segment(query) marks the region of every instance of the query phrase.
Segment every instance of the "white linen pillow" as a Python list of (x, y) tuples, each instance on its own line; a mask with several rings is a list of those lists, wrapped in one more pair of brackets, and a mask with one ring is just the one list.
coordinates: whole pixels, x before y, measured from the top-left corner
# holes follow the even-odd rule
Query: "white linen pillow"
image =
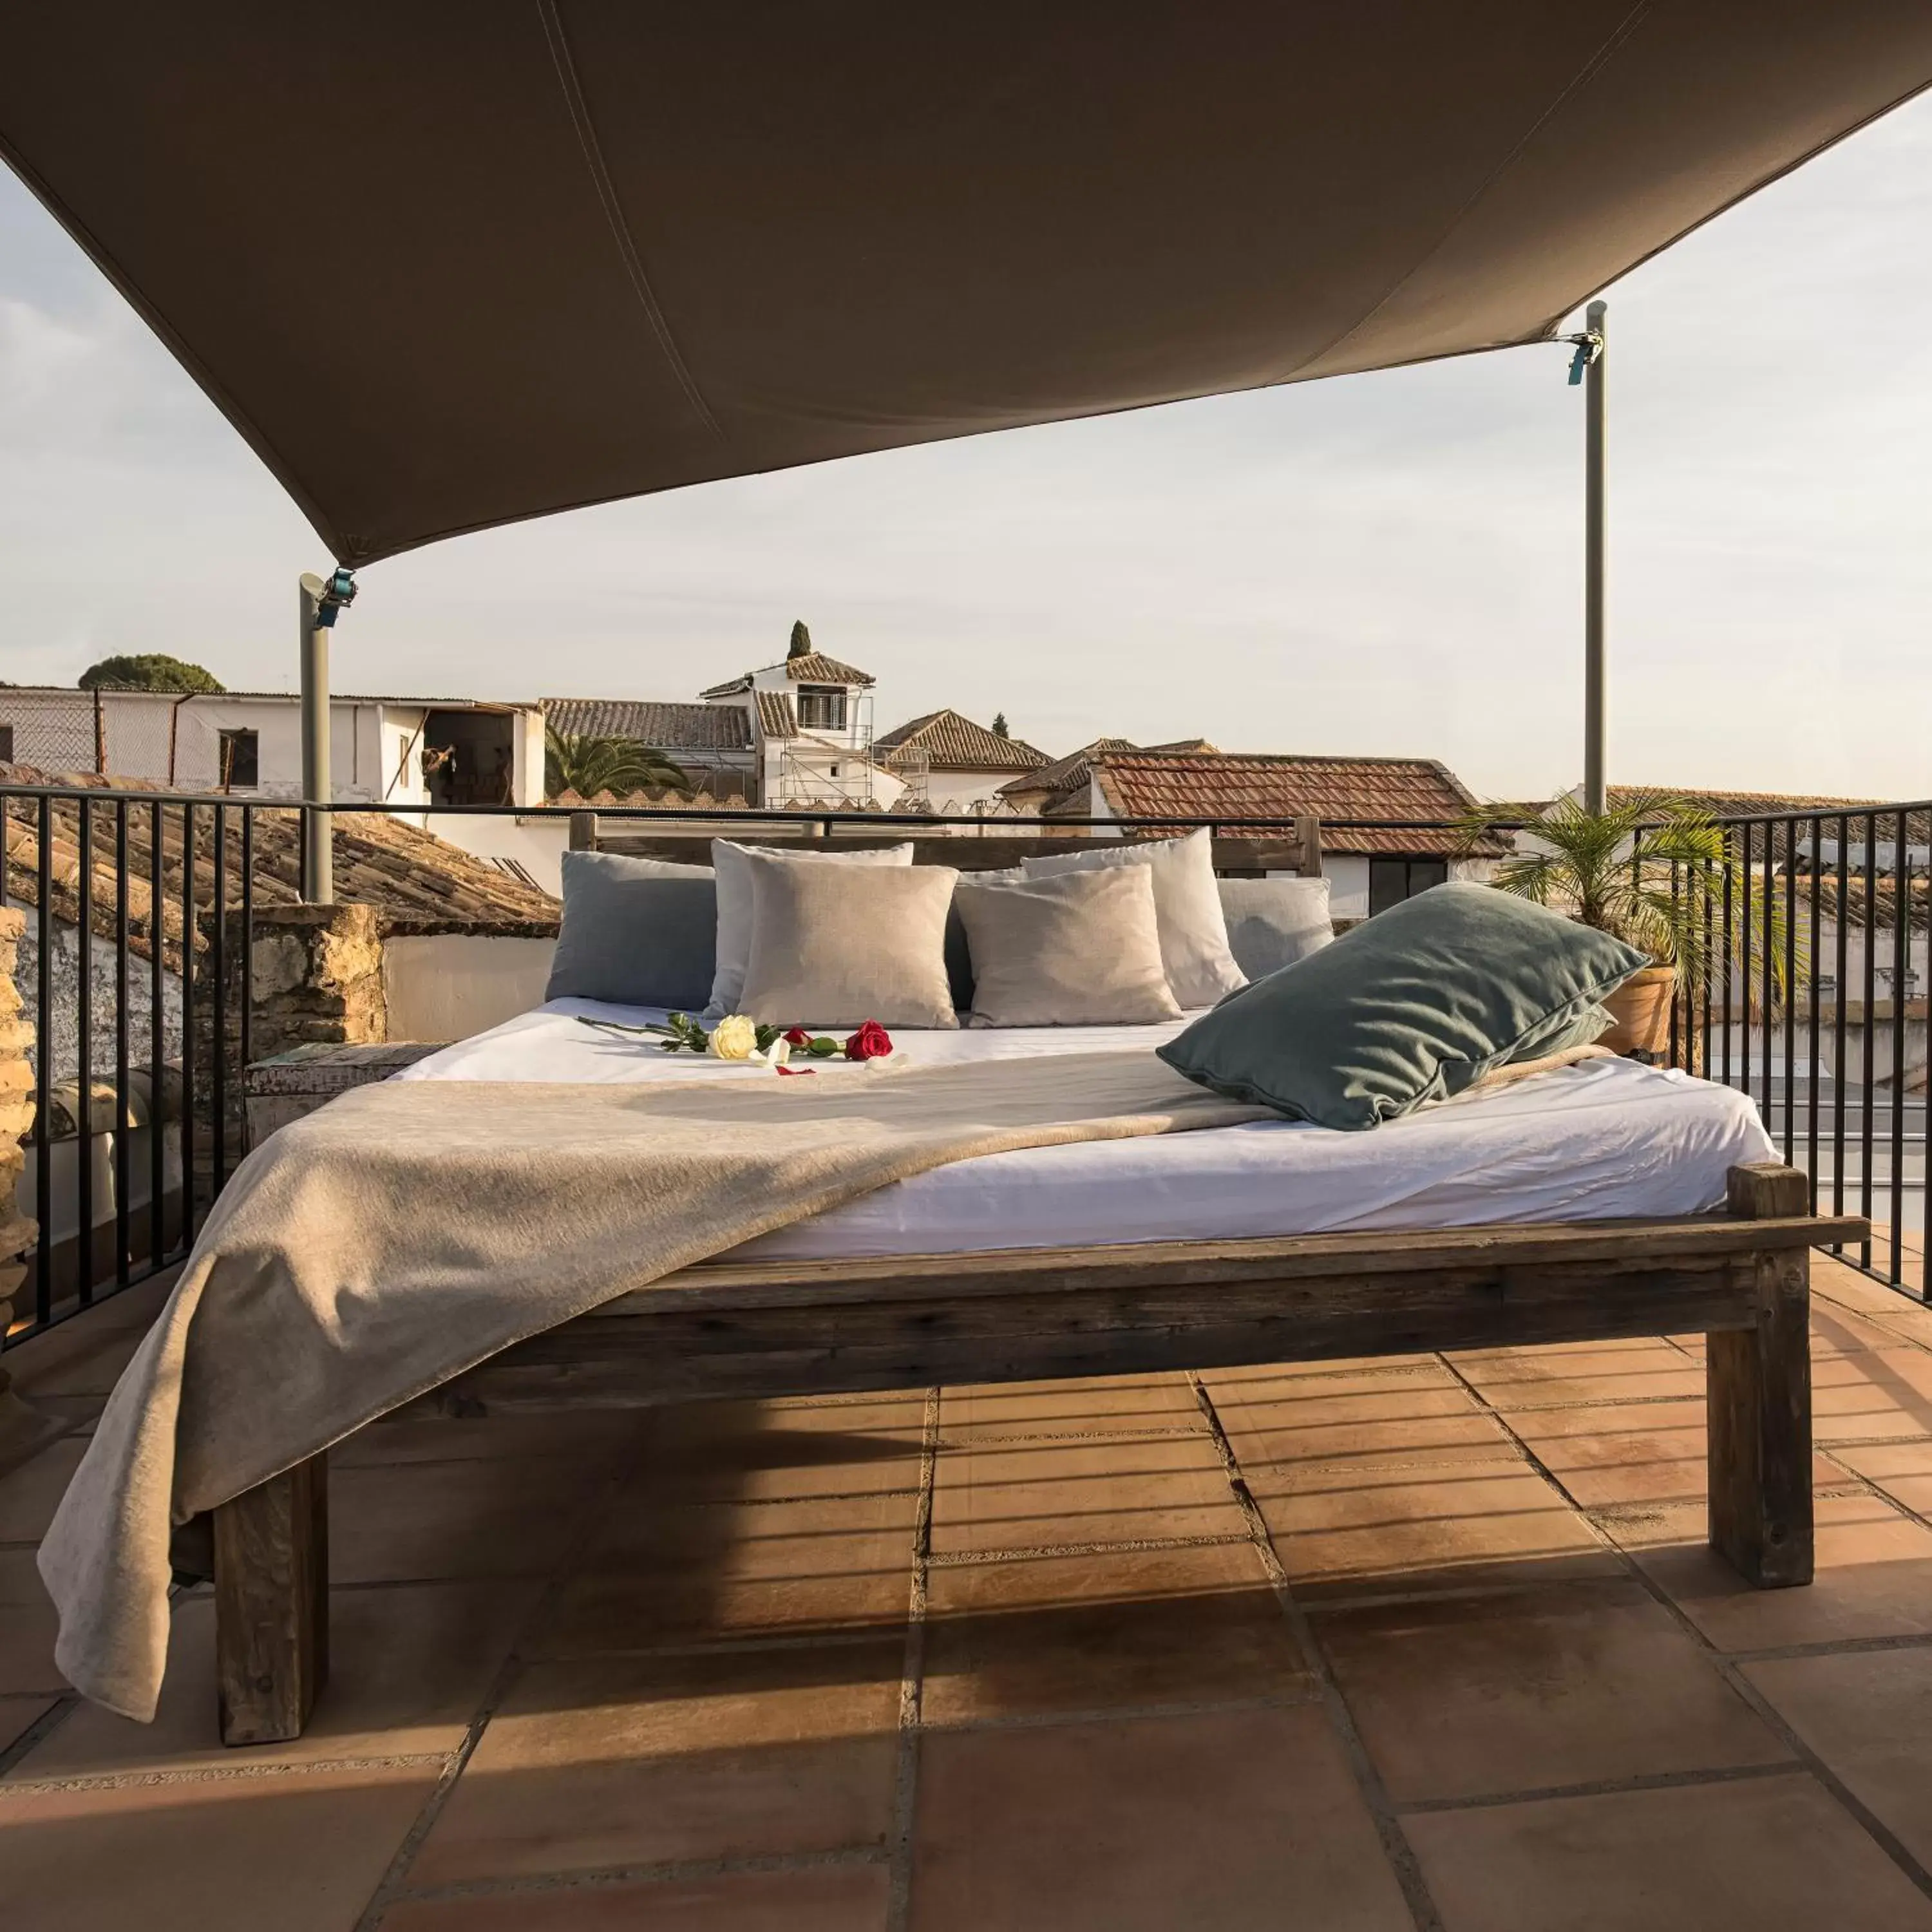
[[(1029, 878), (1046, 878), (1085, 870), (1127, 866), (1149, 867), (1163, 965), (1172, 994), (1183, 1009), (1209, 1008), (1249, 982), (1233, 957), (1213, 863), (1210, 832), (1205, 827), (1180, 838), (1109, 842), (1092, 850), (1029, 858), (1022, 862)], [(721, 875), (721, 926), (723, 896)]]
[(742, 1010), (763, 1023), (820, 1028), (856, 1027), (872, 1020), (888, 1028), (956, 1029), (958, 1024), (948, 980), (944, 941), (958, 872), (940, 866), (838, 868), (795, 863), (790, 857), (747, 854), (754, 884), (754, 922)]
[(1324, 877), (1270, 877), (1259, 878), (1226, 878), (1217, 881), (1232, 955), (1250, 982), (1265, 977), (1331, 943), (1334, 938), (1329, 880)]
[(712, 1021), (740, 1010), (749, 960), (753, 921), (753, 890), (748, 854), (785, 858), (810, 863), (910, 866), (914, 850), (910, 843), (844, 852), (822, 852), (744, 845), (714, 838), (711, 848), (716, 880), (718, 922), (716, 969), (706, 1018)]
[(952, 894), (971, 952), (974, 987), (970, 1024), (977, 1027), (1037, 1027), (1155, 1023), (1180, 1017), (1163, 968), (1150, 874), (1144, 867), (1113, 867), (1012, 884), (979, 885), (963, 877)]

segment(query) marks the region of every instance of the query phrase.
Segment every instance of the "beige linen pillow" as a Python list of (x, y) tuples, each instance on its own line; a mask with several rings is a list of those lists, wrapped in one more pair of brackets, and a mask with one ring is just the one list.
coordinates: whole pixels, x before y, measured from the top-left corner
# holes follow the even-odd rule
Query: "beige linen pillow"
[(1150, 1023), (1177, 1018), (1180, 1014), (1163, 970), (1150, 869), (1136, 865), (1082, 871), (1057, 878), (982, 886), (962, 881), (953, 896), (967, 936), (975, 980), (972, 1024), (1006, 1027)]
[(945, 959), (944, 936), (958, 872), (949, 867), (843, 866), (748, 853), (744, 855), (752, 888), (752, 930), (740, 1009), (766, 1024), (852, 1028), (872, 1019), (888, 1028), (957, 1029)]
[(1169, 988), (1182, 1008), (1208, 1008), (1249, 983), (1230, 950), (1226, 918), (1213, 867), (1210, 833), (1204, 828), (1184, 837), (1148, 841), (1106, 841), (1092, 851), (1043, 856), (1023, 861), (1027, 876), (1040, 880), (1091, 869), (1126, 866), (1147, 868), (1150, 873), (1162, 957)]
[(850, 851), (809, 852), (746, 846), (719, 838), (712, 842), (718, 908), (715, 974), (706, 1015), (713, 1019), (740, 1010), (749, 952), (752, 915), (751, 875), (746, 860), (758, 853), (817, 865), (910, 867), (914, 849), (910, 843)]

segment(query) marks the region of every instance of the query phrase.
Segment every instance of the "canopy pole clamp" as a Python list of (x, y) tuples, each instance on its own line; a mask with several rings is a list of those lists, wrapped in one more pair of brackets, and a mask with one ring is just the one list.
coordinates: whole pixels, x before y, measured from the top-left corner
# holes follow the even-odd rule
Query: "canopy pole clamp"
[(1556, 340), (1574, 346), (1575, 351), (1570, 364), (1568, 378), (1568, 386), (1575, 386), (1582, 382), (1586, 370), (1595, 363), (1604, 353), (1604, 338), (1601, 332), (1592, 331), (1586, 332), (1558, 337)]

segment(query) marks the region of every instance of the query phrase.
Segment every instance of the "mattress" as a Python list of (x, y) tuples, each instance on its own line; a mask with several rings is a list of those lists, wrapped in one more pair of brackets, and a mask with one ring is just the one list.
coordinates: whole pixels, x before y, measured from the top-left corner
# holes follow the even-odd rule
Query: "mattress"
[[(1285, 1120), (1150, 1138), (1040, 1148), (961, 1162), (904, 1181), (747, 1244), (739, 1257), (832, 1258), (1678, 1215), (1721, 1205), (1730, 1165), (1777, 1157), (1753, 1102), (1742, 1094), (1671, 1070), (1606, 1058), (1546, 1072), (1490, 1095), (1460, 1100), (1362, 1133), (1346, 1133)], [(638, 1025), (664, 1019), (661, 1011), (558, 1000), (427, 1058), (397, 1077), (406, 1079), (622, 1082), (668, 1078), (770, 1079), (768, 1070), (701, 1060), (584, 1026), (582, 1016)], [(1020, 1054), (1151, 1049), (1180, 1030), (1185, 1021), (1159, 1025), (901, 1034), (896, 1037), (910, 1065), (950, 1064)]]

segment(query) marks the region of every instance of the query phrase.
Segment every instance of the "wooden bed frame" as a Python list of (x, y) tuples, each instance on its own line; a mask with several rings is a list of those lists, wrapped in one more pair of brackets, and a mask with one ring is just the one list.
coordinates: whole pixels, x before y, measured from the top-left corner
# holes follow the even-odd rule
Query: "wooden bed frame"
[[(1808, 1583), (1813, 1574), (1808, 1257), (1810, 1246), (1861, 1239), (1864, 1221), (1810, 1215), (1806, 1176), (1779, 1165), (1733, 1168), (1726, 1212), (1688, 1218), (763, 1264), (710, 1264), (686, 1270), (506, 1350), (440, 1391), (441, 1411), (454, 1418), (520, 1409), (644, 1406), (701, 1398), (755, 1398), (1227, 1366), (1700, 1332), (1707, 1336), (1710, 1543), (1748, 1582), (1765, 1588)], [(221, 1730), (230, 1745), (290, 1739), (301, 1732), (327, 1670), (326, 1458), (320, 1455), (217, 1509), (214, 1537)]]

